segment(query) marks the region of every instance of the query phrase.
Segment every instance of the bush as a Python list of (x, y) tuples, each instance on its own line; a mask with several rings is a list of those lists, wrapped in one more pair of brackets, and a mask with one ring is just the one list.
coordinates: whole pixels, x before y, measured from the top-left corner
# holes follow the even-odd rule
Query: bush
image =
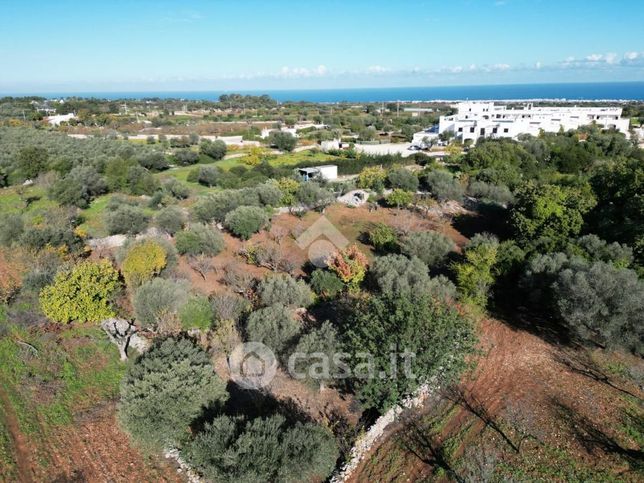
[(184, 166), (192, 165), (197, 163), (199, 160), (199, 154), (189, 149), (179, 149), (174, 154), (177, 164)]
[(391, 227), (383, 223), (375, 223), (368, 233), (369, 240), (376, 250), (381, 251), (388, 251), (395, 248), (397, 244), (397, 234)]
[(202, 254), (210, 256), (214, 256), (220, 253), (223, 249), (225, 245), (223, 237), (221, 233), (206, 225), (200, 224), (193, 224), (187, 229), (178, 233), (175, 238), (177, 251), (181, 254), (196, 255)]
[(179, 231), (182, 230), (185, 224), (185, 216), (183, 211), (181, 208), (174, 206), (168, 206), (160, 211), (155, 218), (156, 225), (167, 233), (173, 235)]
[(301, 328), (299, 322), (295, 320), (290, 310), (282, 305), (273, 305), (268, 307), (259, 309), (249, 315), (246, 326), (246, 331), (249, 341), (254, 341), (263, 343), (278, 355), (282, 354), (287, 347), (299, 333)]
[(379, 166), (373, 166), (371, 167), (366, 167), (359, 173), (357, 187), (364, 189), (371, 189), (381, 192), (384, 188), (384, 183), (387, 178), (387, 174), (385, 169)]
[(297, 144), (297, 139), (291, 134), (287, 132), (277, 131), (272, 131), (269, 135), (268, 139), (268, 143), (273, 146), (275, 146), (278, 150), (285, 151), (289, 152), (293, 150)]
[(274, 274), (261, 281), (258, 288), (258, 294), (262, 305), (267, 306), (277, 304), (296, 307), (308, 307), (313, 301), (313, 295), (307, 284), (302, 280), (296, 280), (288, 274)]
[(411, 257), (416, 257), (420, 259), (431, 268), (438, 267), (443, 263), (449, 252), (455, 249), (455, 245), (450, 238), (438, 232), (432, 231), (426, 232), (417, 232), (411, 233), (402, 239), (400, 246), (401, 252)]
[(56, 322), (67, 323), (74, 321), (83, 322), (95, 322), (114, 316), (115, 312), (112, 306), (113, 299), (120, 286), (118, 273), (107, 260), (95, 263), (88, 261), (82, 262), (70, 269), (57, 274), (52, 284), (44, 287), (40, 293), (40, 304), (44, 314), (50, 319)]
[(390, 186), (394, 189), (398, 189), (414, 193), (418, 190), (419, 181), (417, 176), (406, 168), (398, 168), (389, 172), (387, 178)]
[(370, 276), (376, 284), (381, 292), (387, 295), (397, 295), (427, 292), (430, 280), (426, 265), (419, 259), (415, 257), (410, 259), (403, 255), (392, 254), (376, 258), (373, 263), (370, 269)]
[(169, 178), (164, 181), (162, 185), (163, 191), (172, 197), (178, 199), (185, 199), (189, 197), (190, 193), (190, 188), (175, 178)]
[(588, 341), (614, 348), (621, 347), (640, 355), (644, 355), (644, 326), (642, 318), (644, 311), (644, 281), (640, 280), (635, 272), (627, 269), (619, 269), (602, 261), (576, 268), (566, 268), (562, 270), (552, 288), (556, 305), (560, 316), (576, 337), (584, 341)]
[(0, 243), (4, 246), (10, 246), (19, 240), (25, 229), (23, 217), (19, 214), (3, 214), (0, 218)]
[(240, 320), (242, 316), (250, 310), (250, 304), (246, 298), (231, 292), (224, 291), (222, 292), (217, 292), (211, 296), (211, 303), (215, 317), (218, 322), (229, 321), (236, 323)]
[(340, 249), (331, 255), (327, 262), (329, 269), (337, 275), (344, 283), (348, 285), (350, 290), (357, 290), (361, 282), (363, 281), (366, 274), (367, 260), (366, 256), (362, 253), (356, 245), (352, 245), (344, 249)]
[(190, 298), (181, 308), (179, 311), (179, 318), (182, 324), (182, 327), (187, 330), (195, 328), (204, 331), (210, 330), (214, 320), (214, 311), (207, 297), (199, 295), (195, 295)]
[(163, 340), (157, 340), (151, 348), (128, 367), (121, 388), (121, 398), (118, 410), (119, 420), (126, 430), (141, 444), (155, 450), (161, 450), (167, 447), (174, 447), (188, 438), (190, 424), (203, 414), (204, 408), (223, 403), (228, 397), (224, 382), (216, 375), (208, 354), (188, 339), (167, 338)]
[(579, 238), (575, 244), (583, 253), (585, 257), (592, 261), (602, 261), (613, 264), (619, 268), (627, 268), (633, 261), (633, 252), (630, 247), (614, 242), (609, 244), (595, 235), (591, 234)]
[(145, 240), (130, 247), (122, 263), (121, 269), (125, 280), (129, 287), (136, 287), (149, 280), (153, 277), (158, 274), (166, 267), (167, 261), (167, 256), (165, 248), (160, 244), (152, 240)]
[(220, 160), (223, 159), (227, 151), (227, 147), (224, 141), (220, 140), (211, 141), (207, 140), (203, 140), (200, 145), (200, 152), (216, 160)]
[(149, 221), (149, 216), (140, 208), (128, 205), (122, 205), (112, 211), (108, 211), (105, 215), (105, 223), (107, 231), (110, 235), (119, 234), (136, 234), (142, 232), (147, 228)]
[[(336, 330), (330, 322), (326, 321), (318, 328), (302, 336), (289, 359), (289, 371), (293, 377), (304, 380), (310, 384), (316, 386), (320, 389), (332, 383), (335, 375), (341, 370), (340, 364), (335, 364), (336, 359), (335, 355), (341, 351), (339, 338)], [(320, 371), (318, 366), (321, 361), (321, 355), (324, 355), (329, 364), (328, 371)]]
[(302, 182), (299, 186), (296, 193), (296, 199), (305, 206), (311, 209), (321, 209), (335, 201), (335, 197), (333, 193), (314, 182)]
[(441, 170), (433, 170), (426, 174), (425, 181), (429, 190), (435, 198), (441, 201), (451, 200), (460, 201), (462, 200), (464, 192), (463, 188), (459, 182), (449, 172)]
[(394, 206), (398, 208), (404, 207), (412, 203), (414, 199), (414, 194), (410, 192), (404, 191), (399, 189), (395, 189), (386, 197), (386, 201), (389, 206)]
[(325, 299), (331, 299), (336, 297), (344, 288), (344, 284), (336, 274), (326, 270), (317, 269), (312, 273), (311, 280), (311, 286), (314, 292)]
[(283, 416), (276, 415), (266, 418), (258, 418), (247, 422), (244, 417), (219, 416), (206, 426), (182, 451), (182, 455), (191, 466), (195, 468), (210, 481), (242, 482), (261, 481), (269, 482), (306, 481), (325, 481), (332, 471), (338, 456), (338, 449), (332, 434), (328, 431), (316, 425), (298, 423), (293, 426), (287, 425)]
[(168, 169), (169, 163), (166, 157), (162, 152), (156, 151), (145, 153), (137, 157), (137, 162), (143, 167), (149, 170), (160, 171)]
[(469, 184), (468, 193), (472, 196), (486, 202), (492, 202), (504, 205), (511, 204), (514, 200), (514, 196), (507, 186), (503, 185), (496, 185), (480, 181), (474, 181)]
[(142, 327), (154, 330), (170, 331), (179, 327), (177, 313), (179, 309), (186, 301), (188, 297), (188, 284), (185, 282), (178, 282), (159, 278), (155, 278), (141, 285), (135, 293), (133, 301), (134, 313), (138, 321)]
[(192, 170), (191, 170), (187, 177), (187, 181), (192, 182), (196, 182), (200, 184), (209, 187), (216, 186), (221, 175), (221, 171), (217, 167), (209, 166), (200, 166)]
[(269, 218), (264, 209), (253, 206), (240, 206), (226, 215), (224, 224), (229, 231), (243, 239), (248, 239), (252, 234), (256, 233), (267, 226), (269, 222)]
[[(476, 343), (475, 331), (471, 322), (460, 315), (457, 310), (435, 303), (426, 293), (406, 293), (401, 295), (377, 296), (359, 301), (346, 322), (347, 331), (343, 334), (344, 345), (350, 354), (354, 372), (363, 373), (364, 357), (361, 353), (371, 353), (370, 364), (376, 377), (354, 378), (353, 382), (364, 407), (377, 409), (382, 413), (416, 390), (418, 386), (437, 376), (441, 385), (455, 379), (466, 366), (465, 356), (472, 351)], [(400, 373), (400, 360), (391, 361), (390, 347), (396, 347), (416, 356), (406, 358), (404, 364), (415, 377), (378, 377), (381, 373), (390, 376)]]
[(472, 303), (484, 308), (487, 304), (489, 290), (495, 280), (495, 275), (493, 269), (497, 259), (498, 250), (499, 244), (496, 238), (478, 234), (470, 240), (470, 244), (464, 250), (464, 260), (453, 265), (456, 276), (457, 285), (463, 298), (467, 302)]
[(49, 191), (49, 196), (60, 204), (76, 206), (80, 208), (86, 208), (95, 197), (106, 192), (107, 188), (106, 182), (92, 166), (76, 166), (67, 175), (61, 178), (52, 185)]

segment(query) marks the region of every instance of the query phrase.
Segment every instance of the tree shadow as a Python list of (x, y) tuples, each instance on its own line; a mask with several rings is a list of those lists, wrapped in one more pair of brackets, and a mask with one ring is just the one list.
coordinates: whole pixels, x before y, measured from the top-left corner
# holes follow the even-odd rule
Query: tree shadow
[(619, 457), (626, 461), (634, 472), (641, 472), (644, 468), (644, 450), (626, 448), (617, 441), (615, 437), (606, 432), (585, 416), (580, 414), (567, 404), (554, 396), (551, 400), (552, 406), (556, 408), (563, 420), (568, 422), (568, 425), (573, 434), (586, 450), (590, 453), (599, 450)]
[(452, 386), (446, 388), (441, 391), (442, 395), (447, 399), (459, 405), (478, 418), (484, 423), (485, 427), (493, 430), (518, 454), (519, 448), (509, 437), (503, 430), (493, 415), (489, 411), (485, 405), (480, 401), (470, 392), (465, 391), (461, 386)]
[(642, 402), (642, 398), (636, 394), (615, 384), (609, 376), (600, 368), (598, 364), (591, 360), (587, 354), (581, 351), (568, 350), (556, 353), (554, 357), (556, 361), (568, 368), (572, 372), (579, 374), (606, 385), (622, 393), (632, 397)]
[(452, 221), (452, 226), (458, 231), (466, 237), (470, 238), (478, 233), (486, 232), (496, 235), (501, 241), (510, 238), (512, 234), (509, 224), (509, 211), (505, 208), (497, 204), (479, 202), (472, 205), (473, 213), (455, 216)]

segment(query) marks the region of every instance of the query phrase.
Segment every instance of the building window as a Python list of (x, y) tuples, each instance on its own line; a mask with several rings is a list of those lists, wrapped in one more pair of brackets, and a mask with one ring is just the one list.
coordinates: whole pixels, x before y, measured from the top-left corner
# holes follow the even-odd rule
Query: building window
[(463, 128), (461, 127), (459, 127), (458, 130), (458, 132), (463, 132)]
[(509, 129), (508, 128), (504, 128), (504, 133), (508, 133), (509, 131)]
[(470, 133), (474, 133), (475, 132), (475, 128), (473, 127), (470, 128)]
[(498, 128), (494, 127), (496, 128), (493, 128), (492, 133), (495, 134), (498, 132)]

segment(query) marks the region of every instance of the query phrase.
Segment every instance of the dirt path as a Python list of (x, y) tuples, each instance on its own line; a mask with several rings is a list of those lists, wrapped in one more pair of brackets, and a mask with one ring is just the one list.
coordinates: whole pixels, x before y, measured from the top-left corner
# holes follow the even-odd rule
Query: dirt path
[(30, 453), (26, 439), (19, 429), (19, 425), (14, 411), (10, 401), (5, 391), (0, 386), (0, 401), (2, 408), (1, 412), (6, 426), (9, 432), (12, 442), (19, 478), (21, 482), (33, 482), (33, 477), (31, 467), (31, 462)]

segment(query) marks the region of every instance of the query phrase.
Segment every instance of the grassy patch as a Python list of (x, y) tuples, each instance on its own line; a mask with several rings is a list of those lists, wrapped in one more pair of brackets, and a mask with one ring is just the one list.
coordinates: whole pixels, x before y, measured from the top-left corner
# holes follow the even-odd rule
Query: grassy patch
[(29, 215), (36, 215), (50, 208), (57, 206), (55, 202), (49, 199), (44, 188), (37, 186), (21, 187), (23, 186), (14, 186), (6, 188), (0, 189), (0, 213), (25, 213)]

